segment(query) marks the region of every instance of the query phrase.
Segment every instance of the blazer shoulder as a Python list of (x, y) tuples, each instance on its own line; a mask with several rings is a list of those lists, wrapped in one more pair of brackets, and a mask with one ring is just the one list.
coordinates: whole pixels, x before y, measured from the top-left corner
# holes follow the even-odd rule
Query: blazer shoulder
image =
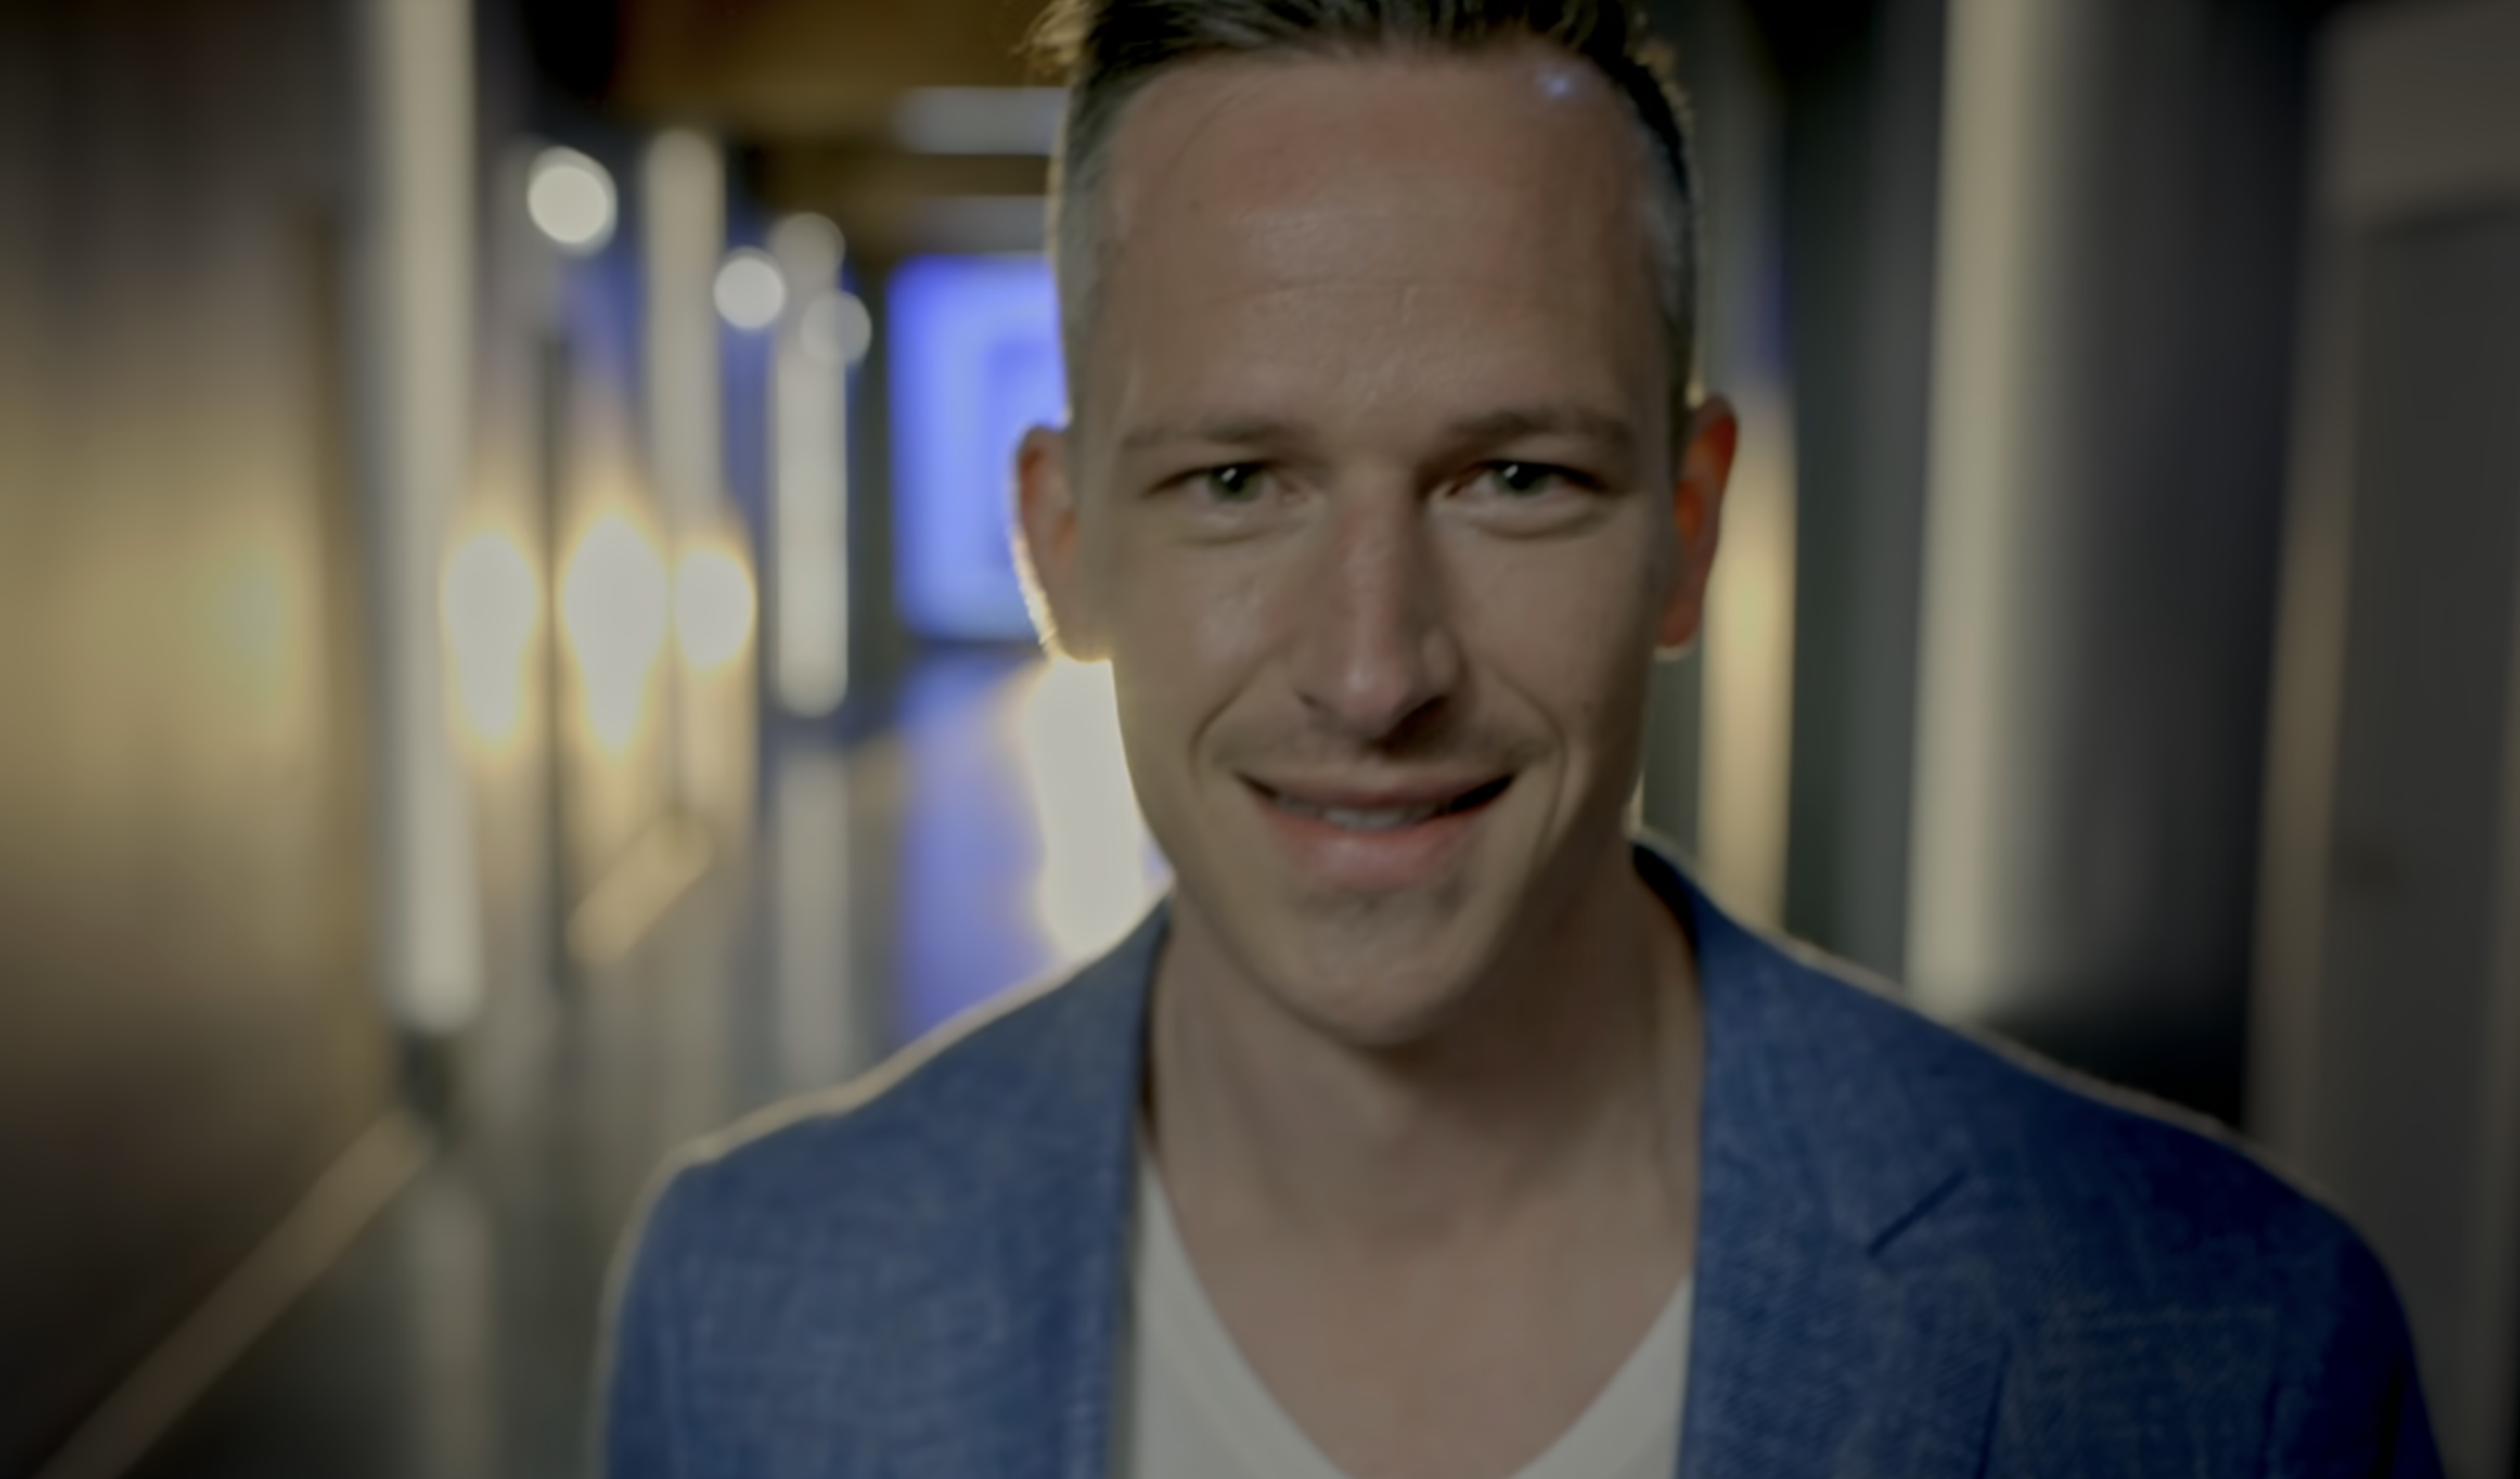
[(2024, 1369), (2021, 1400), (2029, 1403), (2044, 1369), (2070, 1410), (2083, 1399), (2084, 1360), (2214, 1349), (2256, 1351), (2265, 1360), (2268, 1472), (2318, 1472), (2348, 1455), (2357, 1472), (2439, 1475), (2408, 1324), (2388, 1274), (2369, 1245), (2337, 1210), (2212, 1121), (2137, 1094), (2105, 1086), (2009, 1043), (1925, 1014), (1875, 980), (1790, 946), (1778, 984), (1812, 1032), (1843, 1054), (1829, 1065), (1853, 1097), (1834, 1111), (1855, 1154), (1888, 1158), (1892, 1137), (1933, 1158), (1934, 1210), (1901, 1225), (1912, 1244), (1882, 1249), (1888, 1258), (1943, 1256), (2033, 1345), (2063, 1364)]
[(654, 1178), (643, 1235), (687, 1250), (703, 1243), (721, 1252), (785, 1243), (809, 1227), (826, 1238), (854, 1232), (898, 1244), (924, 1227), (968, 1232), (988, 1203), (1025, 1186), (1099, 1130), (1105, 1099), (1135, 1076), (1138, 985), (1108, 958), (1063, 980), (1017, 994), (939, 1029), (855, 1081), (781, 1102), (678, 1150)]
[(1858, 1088), (1839, 1115), (1871, 1128), (1874, 1154), (1894, 1153), (1884, 1135), (1946, 1167), (1961, 1225), (1992, 1245), (2008, 1245), (2044, 1267), (2028, 1271), (2053, 1287), (2087, 1286), (2096, 1300), (2195, 1308), (2242, 1303), (2279, 1305), (2306, 1298), (2348, 1310), (2396, 1312), (2395, 1299), (2366, 1245), (2341, 1215), (2222, 1126), (2200, 1115), (2085, 1076), (1987, 1032), (1931, 1016), (1879, 981), (1808, 951), (1786, 946), (1781, 985), (1827, 1050), (1841, 1084)]
[[(608, 1305), (606, 1442), (617, 1474), (736, 1471), (710, 1455), (808, 1448), (818, 1472), (1012, 1472), (1006, 1447), (1038, 1397), (1044, 1355), (1081, 1316), (1078, 1294), (1107, 1284), (1123, 1210), (1144, 957), (1118, 956), (943, 1029), (854, 1085), (786, 1102), (681, 1151), (653, 1179), (647, 1208), (623, 1245)], [(968, 1419), (939, 1427), (944, 1412)]]

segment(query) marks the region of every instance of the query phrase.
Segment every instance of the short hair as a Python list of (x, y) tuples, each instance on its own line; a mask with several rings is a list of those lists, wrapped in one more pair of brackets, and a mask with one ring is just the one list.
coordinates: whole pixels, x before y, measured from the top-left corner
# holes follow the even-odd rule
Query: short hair
[(1675, 401), (1689, 399), (1696, 385), (1697, 199), (1688, 107), (1674, 75), (1669, 49), (1653, 38), (1635, 0), (1052, 0), (1030, 34), (1033, 54), (1069, 91), (1052, 174), (1051, 243), (1058, 270), (1071, 386), (1081, 371), (1082, 329), (1092, 313), (1102, 248), (1093, 199), (1100, 187), (1114, 133), (1130, 100), (1161, 73), (1200, 61), (1264, 57), (1354, 57), (1395, 52), (1469, 57), (1519, 40), (1539, 40), (1581, 58), (1602, 75), (1632, 112), (1646, 144), (1648, 244), (1669, 342)]

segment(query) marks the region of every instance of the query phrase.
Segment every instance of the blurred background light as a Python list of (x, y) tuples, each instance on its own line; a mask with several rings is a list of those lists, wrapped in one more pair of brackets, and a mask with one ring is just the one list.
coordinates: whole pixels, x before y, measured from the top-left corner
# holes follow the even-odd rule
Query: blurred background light
[(1021, 679), (1009, 708), (1012, 747), (1022, 777), (1041, 850), (1031, 892), (1034, 919), (1058, 961), (1084, 960), (1113, 943), (1141, 918), (1161, 889), (1163, 874), (1135, 800), (1118, 725), (1111, 668), (1053, 658)]
[(670, 620), (665, 564), (652, 539), (618, 513), (598, 516), (581, 537), (564, 566), (561, 596), (562, 629), (579, 673), (588, 726), (600, 747), (615, 754), (628, 748), (637, 737)]
[(675, 574), (674, 606), (675, 631), (685, 659), (698, 670), (711, 671), (725, 667), (741, 657), (752, 634), (755, 616), (755, 592), (750, 572), (739, 555), (722, 547), (705, 546), (684, 554)]
[(1036, 255), (917, 256), (897, 269), (889, 286), (887, 335), (892, 395), (897, 589), (901, 617), (916, 634), (952, 640), (1025, 641), (1034, 634), (1013, 560), (1011, 526), (1012, 456), (1027, 426), (1064, 423), (1065, 395), (1057, 326), (1057, 296), (1048, 261)]
[(799, 297), (808, 299), (834, 285), (845, 253), (845, 240), (836, 226), (823, 216), (804, 211), (783, 217), (769, 234), (768, 252), (784, 281)]
[[(652, 136), (642, 156), (641, 226), (646, 271), (642, 349), (650, 462), (661, 541), (677, 558), (671, 601), (681, 641), (658, 684), (670, 807), (718, 830), (731, 845), (744, 833), (752, 812), (752, 678), (744, 666), (751, 625), (748, 565), (742, 555), (726, 556), (735, 468), (741, 466), (754, 426), (740, 389), (750, 351), (730, 362), (721, 317), (777, 317), (777, 304), (750, 301), (782, 288), (774, 274), (765, 286), (740, 268), (729, 285), (735, 312), (729, 315), (718, 284), (728, 246), (729, 190), (724, 144), (709, 134), (676, 126)], [(668, 882), (680, 874), (668, 868), (652, 875)], [(740, 418), (729, 437), (728, 415)]]
[(532, 565), (518, 540), (505, 531), (485, 528), (462, 540), (449, 557), (441, 586), (442, 612), (463, 730), (474, 740), (496, 745), (513, 740), (519, 733), (527, 689), (529, 660), (539, 616), (540, 594)]
[(527, 208), (534, 225), (553, 243), (573, 255), (589, 255), (603, 248), (613, 233), (617, 211), (617, 195), (609, 174), (599, 162), (579, 151), (557, 146), (545, 150), (535, 158), (528, 177)]
[(910, 90), (896, 104), (892, 117), (895, 140), (904, 148), (917, 153), (978, 156), (1047, 156), (1055, 150), (1065, 104), (1065, 91), (1054, 88), (935, 87)]
[(854, 294), (842, 291), (830, 291), (815, 296), (800, 313), (799, 339), (802, 347), (822, 363), (832, 366), (852, 366), (862, 361), (871, 349), (874, 332), (872, 318), (866, 303)]
[(1780, 926), (1785, 911), (1790, 822), (1796, 548), (1796, 517), (1791, 407), (1784, 396), (1765, 385), (1744, 382), (1736, 392), (1744, 432), (1723, 508), (1723, 554), (1707, 591), (1700, 653), (1704, 702), (1700, 740), (1699, 859), (1702, 879), (1730, 908), (1762, 925)]
[(817, 747), (790, 751), (779, 769), (776, 801), (766, 817), (769, 831), (772, 978), (783, 1024), (776, 1047), (785, 1082), (800, 1089), (839, 1083), (881, 1053), (866, 1009), (832, 985), (850, 976), (853, 960), (862, 958), (862, 940), (890, 922), (866, 908), (861, 891), (865, 877), (852, 865), (852, 851), (864, 829), (854, 826), (850, 767), (836, 748)]
[(773, 688), (783, 709), (813, 718), (836, 710), (848, 687), (849, 592), (847, 515), (849, 497), (847, 389), (844, 363), (811, 348), (805, 319), (779, 343), (774, 369), (772, 522), (776, 623), (773, 645)]
[(713, 285), (713, 298), (720, 314), (733, 328), (755, 333), (776, 324), (787, 304), (788, 287), (776, 262), (766, 251), (744, 246), (729, 253), (719, 268)]
[[(356, 410), (343, 420), (375, 558), (367, 662), (378, 737), (371, 835), (378, 978), (397, 1025), (425, 1037), (452, 1032), (475, 1020), (488, 997), (481, 858), (474, 829), (475, 778), (460, 749), (442, 606), (445, 563), (477, 463), (480, 327), (477, 42), (472, 8), (412, 0), (366, 0), (329, 13), (357, 21), (360, 116), (338, 118), (349, 151), (331, 157), (362, 184), (359, 259), (348, 263), (350, 358), (338, 367)], [(158, 151), (154, 167), (185, 181), (185, 201), (262, 194), (257, 175), (197, 174), (219, 151), (188, 134), (221, 134), (262, 112), (294, 113), (277, 95), (202, 112), (198, 128), (171, 125), (184, 147)], [(240, 437), (259, 419), (252, 331), (228, 338), (202, 383), (218, 386), (217, 423)], [(320, 303), (325, 256), (317, 251), (269, 268)], [(170, 322), (151, 334), (153, 361), (186, 336)], [(573, 236), (601, 229), (584, 209), (558, 217)], [(327, 147), (302, 122), (291, 129), (292, 147)], [(205, 220), (179, 217), (184, 238), (207, 242)], [(185, 300), (202, 304), (225, 294), (197, 287)], [(196, 61), (204, 81), (233, 64)], [(144, 89), (164, 98), (185, 89), (162, 82)], [(599, 165), (575, 156), (608, 197)], [(544, 190), (564, 204), (572, 192), (564, 183)], [(264, 316), (290, 312), (270, 298)]]
[[(848, 368), (872, 335), (863, 304), (837, 288), (846, 246), (839, 230), (820, 215), (795, 214), (783, 219), (771, 234), (770, 246), (780, 271), (803, 303), (780, 337), (773, 360), (772, 569), (776, 596), (771, 685), (782, 708), (799, 716), (816, 717), (835, 711), (847, 692), (850, 620), (847, 525), (849, 497)], [(843, 304), (856, 305), (855, 326)]]
[(651, 140), (642, 157), (641, 244), (646, 259), (643, 345), (649, 456), (666, 525), (678, 539), (707, 528), (724, 492), (723, 385), (713, 287), (726, 246), (726, 181), (721, 150), (712, 140), (689, 129), (665, 129)]

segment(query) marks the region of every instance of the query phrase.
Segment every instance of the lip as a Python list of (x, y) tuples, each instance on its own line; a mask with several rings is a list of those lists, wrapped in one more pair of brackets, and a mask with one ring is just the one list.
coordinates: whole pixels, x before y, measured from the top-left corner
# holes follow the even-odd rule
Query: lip
[[(1386, 892), (1433, 883), (1456, 870), (1498, 798), (1509, 790), (1514, 777), (1509, 774), (1419, 778), (1373, 785), (1333, 780), (1243, 778), (1245, 789), (1282, 853), (1303, 880), (1342, 891)], [(1345, 825), (1318, 813), (1325, 811), (1371, 811), (1445, 807), (1418, 821), (1369, 829)]]
[(1263, 794), (1264, 799), (1287, 798), (1312, 807), (1366, 810), (1446, 805), (1492, 786), (1501, 789), (1512, 776), (1483, 773), (1450, 777), (1418, 778), (1402, 784), (1372, 784), (1290, 778), (1271, 780), (1245, 776), (1246, 784)]

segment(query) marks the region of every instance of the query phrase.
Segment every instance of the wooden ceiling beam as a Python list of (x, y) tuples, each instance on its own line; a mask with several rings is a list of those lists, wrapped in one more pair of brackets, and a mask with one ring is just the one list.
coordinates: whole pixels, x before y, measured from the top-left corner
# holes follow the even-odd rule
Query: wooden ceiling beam
[(624, 8), (623, 56), (612, 100), (622, 111), (650, 121), (700, 124), (754, 143), (877, 141), (887, 135), (893, 104), (904, 89), (936, 86), (1023, 86), (1035, 81), (1019, 50), (1037, 0), (641, 0)]

